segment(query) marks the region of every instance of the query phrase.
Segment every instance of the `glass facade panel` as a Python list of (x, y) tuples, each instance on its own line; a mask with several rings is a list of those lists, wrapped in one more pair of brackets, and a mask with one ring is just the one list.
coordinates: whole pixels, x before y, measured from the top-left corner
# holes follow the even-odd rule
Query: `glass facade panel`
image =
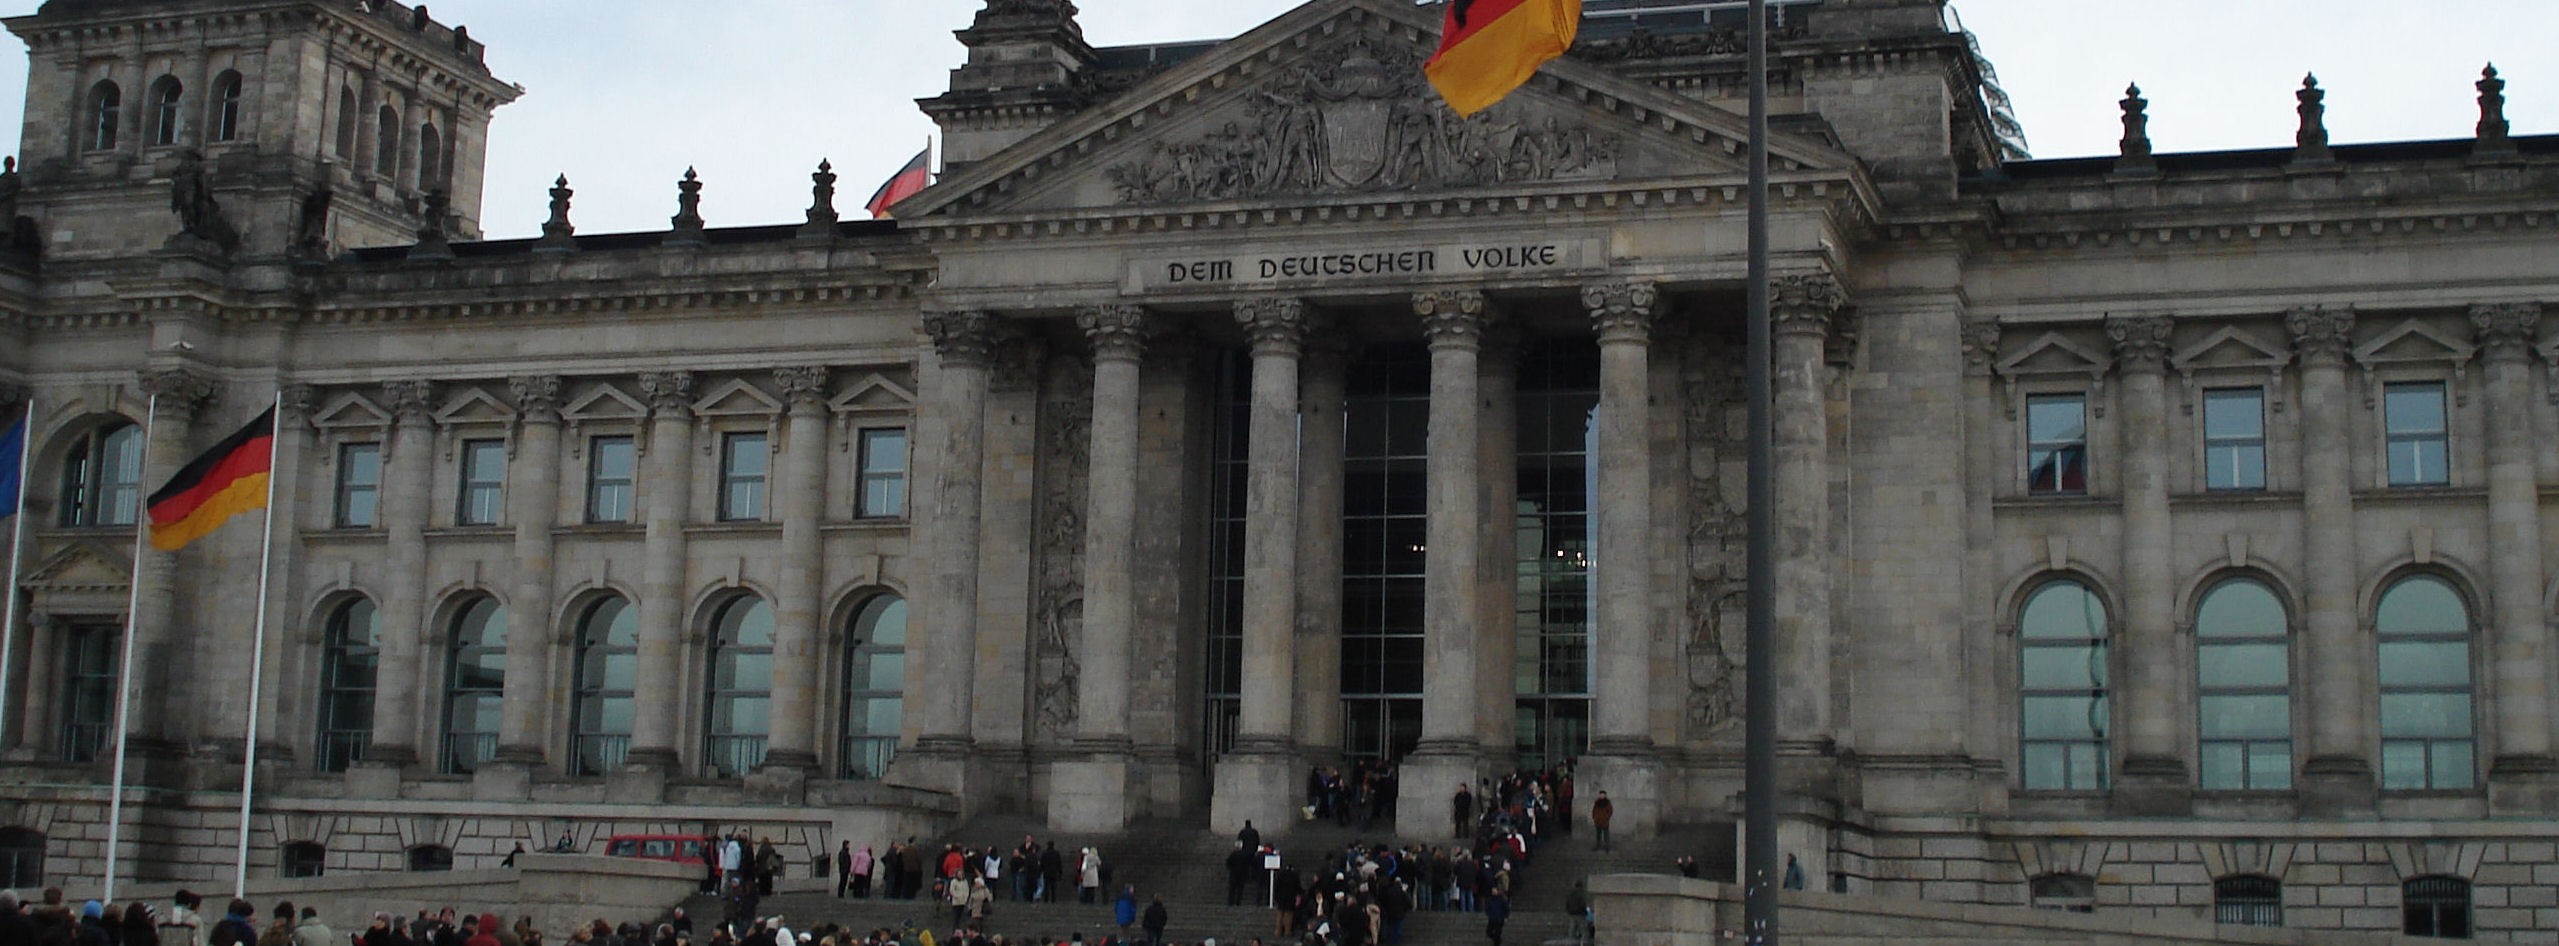
[(895, 755), (903, 718), (904, 650), (909, 609), (906, 600), (887, 594), (867, 601), (857, 612), (847, 633), (848, 646), (843, 684), (842, 741), (838, 766), (840, 777), (855, 779), (881, 778)]
[(58, 759), (63, 762), (88, 763), (108, 757), (112, 742), (118, 692), (121, 627), (110, 624), (74, 624), (65, 632), (61, 690), (62, 712)]
[(2214, 389), (2205, 393), (2204, 425), (2206, 458), (2206, 487), (2213, 490), (2260, 490), (2266, 487), (2266, 450), (2264, 396), (2261, 388)]
[(1516, 642), (1514, 673), (1519, 715), (1518, 749), (1521, 766), (1533, 769), (1554, 768), (1587, 749), (1591, 692), (1591, 625), (1595, 609), (1592, 565), (1595, 537), (1594, 504), (1599, 362), (1596, 347), (1541, 339), (1520, 364), (1516, 406)]
[(105, 425), (78, 440), (66, 455), (62, 487), (62, 526), (73, 527), (131, 526), (137, 522), (141, 499), (140, 480), (144, 433), (138, 425), (120, 421)]
[(2066, 580), (2051, 582), (2034, 592), (2020, 612), (2022, 786), (2028, 791), (2092, 791), (2105, 789), (2108, 779), (2107, 615), (2095, 595), (2080, 583)]
[(629, 523), (635, 517), (634, 488), (636, 473), (636, 448), (634, 438), (626, 435), (594, 437), (590, 442), (586, 520), (590, 523)]
[(762, 433), (730, 433), (722, 438), (720, 494), (718, 516), (722, 521), (751, 521), (763, 519), (765, 513), (767, 480), (770, 461), (767, 436)]
[(2384, 407), (2388, 447), (2388, 477), (2391, 486), (2439, 486), (2448, 484), (2448, 427), (2444, 384), (2437, 382), (2386, 384)]
[(601, 777), (620, 765), (627, 755), (635, 721), (638, 654), (637, 610), (624, 598), (612, 595), (589, 606), (580, 619), (576, 644), (572, 733), (573, 740), (572, 775)]
[[(1249, 472), (1250, 360), (1245, 352), (1227, 352), (1220, 358), (1217, 394), (1212, 421), (1211, 483), (1207, 580), (1205, 712), (1200, 749), (1209, 765), (1232, 748), (1239, 724), (1242, 674), (1245, 520)], [(1325, 449), (1325, 444), (1304, 444), (1305, 451)]]
[(2451, 584), (2430, 575), (2413, 575), (2396, 581), (2382, 595), (2375, 614), (2379, 672), (2378, 704), (2382, 744), (2382, 786), (2389, 791), (2465, 791), (2476, 785), (2476, 721), (2472, 685), (2472, 634), (2468, 610)]
[(2029, 493), (2037, 494), (2076, 494), (2086, 492), (2087, 455), (2086, 404), (2085, 394), (2031, 395), (2027, 400), (2028, 451), (2027, 460)]
[(380, 443), (349, 443), (339, 447), (334, 524), (340, 528), (358, 529), (375, 527), (378, 523), (379, 491), (382, 470)]
[(774, 616), (771, 606), (759, 596), (742, 595), (723, 605), (715, 619), (703, 731), (706, 735), (703, 769), (708, 776), (739, 779), (762, 765), (769, 735), (774, 662), (773, 646)]
[(457, 524), (469, 526), (496, 525), (502, 516), (507, 457), (505, 442), (500, 440), (469, 440), (462, 444), (461, 494), (456, 519)]
[(317, 765), (320, 772), (342, 772), (361, 760), (371, 738), (375, 721), (374, 712), (380, 660), (376, 605), (368, 599), (356, 599), (340, 606), (332, 612), (326, 629), (318, 705)]
[(442, 767), (445, 774), (471, 774), (496, 755), (504, 690), (508, 621), (506, 610), (493, 598), (482, 596), (462, 605), (453, 620), (450, 646), (447, 652)]
[(1427, 352), (1415, 344), (1377, 348), (1351, 365), (1345, 410), (1348, 435), (1344, 461), (1343, 639), (1340, 665), (1346, 754), (1359, 759), (1396, 759), (1410, 752), (1419, 742), (1422, 675), (1424, 557), (1427, 528), (1426, 456), (1430, 366)]
[(2292, 783), (2289, 625), (2282, 602), (2267, 585), (2249, 578), (2222, 581), (2207, 591), (2197, 609), (2196, 624), (2199, 733), (2203, 760), (2200, 785), (2206, 791), (2287, 790)]
[(908, 449), (906, 429), (866, 429), (861, 432), (861, 476), (858, 516), (865, 518), (896, 518), (906, 515)]

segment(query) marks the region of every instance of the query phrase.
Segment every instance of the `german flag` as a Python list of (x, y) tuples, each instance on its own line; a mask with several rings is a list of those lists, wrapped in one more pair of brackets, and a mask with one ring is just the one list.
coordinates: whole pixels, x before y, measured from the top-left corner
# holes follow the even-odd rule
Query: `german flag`
[(1453, 110), (1465, 117), (1494, 105), (1521, 86), (1545, 63), (1565, 54), (1574, 42), (1581, 17), (1581, 0), (1452, 0), (1445, 18), (1440, 48), (1425, 65), (1425, 73)]
[(866, 208), (876, 220), (891, 217), (890, 209), (895, 204), (925, 189), (931, 182), (931, 145), (929, 140), (927, 146), (878, 189), (866, 204)]
[(274, 408), (270, 409), (186, 465), (148, 499), (151, 545), (162, 551), (176, 551), (211, 532), (238, 514), (267, 507), (268, 483), (273, 462)]

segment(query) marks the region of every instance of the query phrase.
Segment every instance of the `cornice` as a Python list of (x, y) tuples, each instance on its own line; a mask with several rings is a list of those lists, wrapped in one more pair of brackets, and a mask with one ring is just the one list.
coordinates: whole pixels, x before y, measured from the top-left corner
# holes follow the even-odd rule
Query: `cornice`
[(2128, 221), (2121, 213), (2017, 218), (1982, 209), (1892, 215), (1880, 223), (1876, 233), (1890, 242), (1960, 240), (2014, 252), (2071, 251), (2125, 247), (2185, 245), (2202, 246), (2266, 243), (2305, 243), (2426, 234), (2559, 232), (2559, 203), (2535, 207), (2506, 203), (2501, 209), (2465, 208), (2428, 211), (2305, 211), (2271, 219), (2264, 208), (2233, 206), (2225, 214), (2209, 209)]

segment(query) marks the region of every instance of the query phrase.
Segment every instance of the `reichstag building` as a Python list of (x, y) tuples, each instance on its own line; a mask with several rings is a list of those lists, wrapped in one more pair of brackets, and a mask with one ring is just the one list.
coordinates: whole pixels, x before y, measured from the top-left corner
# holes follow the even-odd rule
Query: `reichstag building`
[[(1579, 46), (1485, 116), (1457, 120), (1421, 81), (1442, 11), (1405, 0), (1312, 0), (1234, 39), (1136, 48), (1089, 44), (1071, 0), (983, 0), (945, 93), (919, 103), (943, 131), (947, 173), (886, 221), (840, 219), (823, 171), (805, 220), (706, 228), (696, 180), (670, 181), (664, 231), (579, 234), (563, 187), (539, 239), (480, 238), (487, 131), (520, 91), (484, 66), (482, 39), (390, 0), (55, 0), (6, 24), (32, 51), (22, 155), (0, 184), (0, 383), (35, 412), (0, 773), (0, 862), (15, 887), (99, 874), (119, 686), (134, 691), (126, 832), (146, 878), (227, 882), (250, 716), (259, 720), (252, 861), (261, 877), (494, 864), (517, 841), (751, 824), (793, 856), (1025, 814), (1085, 836), (1164, 818), (1221, 831), (1293, 821), (1309, 765), (1395, 761), (1409, 824), (1443, 823), (1450, 785), (1574, 760), (1582, 801), (1609, 790), (1621, 832), (1731, 821), (1740, 781), (1739, 668), (1759, 658), (1779, 667), (1786, 840), (1816, 887), (1931, 900), (2204, 916), (2235, 908), (2301, 928), (2399, 931), (2409, 915), (2524, 939), (2559, 928), (2552, 491), (2559, 475), (2559, 138), (2511, 135), (2495, 75), (2438, 77), (2480, 89), (2476, 135), (2452, 141), (2330, 142), (2318, 87), (2233, 90), (2299, 105), (2260, 151), (2154, 154), (2136, 89), (2118, 156), (2032, 161), (1990, 66), (1935, 0), (1777, 0), (1774, 162), (1778, 646), (1741, 652), (1745, 91), (1739, 3), (1592, 0)], [(279, 397), (274, 584), (257, 600), (259, 528), (241, 521), (178, 553), (134, 550), (143, 495)], [(253, 692), (253, 615), (274, 625)]]

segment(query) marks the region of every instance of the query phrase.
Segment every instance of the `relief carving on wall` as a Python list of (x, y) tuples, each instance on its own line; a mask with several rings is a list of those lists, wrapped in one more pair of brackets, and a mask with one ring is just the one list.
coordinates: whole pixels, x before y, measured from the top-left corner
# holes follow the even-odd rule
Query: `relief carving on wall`
[(1034, 596), (1035, 669), (1032, 698), (1032, 732), (1034, 741), (1063, 745), (1075, 732), (1080, 671), (1076, 650), (1081, 636), (1084, 532), (1083, 510), (1087, 495), (1091, 414), (1091, 368), (1086, 356), (1059, 353), (1047, 359), (1038, 447), (1039, 495), (1035, 538), (1037, 566)]
[(1686, 679), (1685, 714), (1690, 738), (1711, 738), (1740, 722), (1741, 670), (1739, 630), (1745, 614), (1745, 525), (1742, 512), (1727, 502), (1723, 472), (1727, 461), (1740, 461), (1746, 454), (1728, 419), (1745, 401), (1736, 373), (1744, 360), (1733, 344), (1708, 330), (1696, 333), (1681, 366), (1688, 519), (1684, 552), (1687, 560), (1686, 628), (1680, 659)]
[(1312, 52), (1268, 86), (1250, 93), (1250, 122), (1231, 122), (1188, 145), (1156, 142), (1147, 156), (1108, 169), (1122, 203), (1143, 204), (1239, 199), (1330, 192), (1376, 192), (1611, 176), (1623, 146), (1622, 138), (1554, 118), (1532, 119), (1516, 104), (1501, 105), (1472, 119), (1460, 119), (1436, 98), (1424, 81), (1419, 53), (1405, 44), (1360, 37), (1338, 46)]

